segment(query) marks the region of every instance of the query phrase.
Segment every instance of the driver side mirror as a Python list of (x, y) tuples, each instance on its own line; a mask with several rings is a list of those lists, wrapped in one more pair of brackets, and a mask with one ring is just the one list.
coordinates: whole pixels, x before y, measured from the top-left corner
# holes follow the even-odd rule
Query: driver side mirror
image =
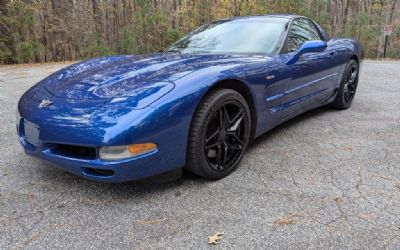
[(293, 57), (291, 57), (287, 63), (287, 65), (295, 64), (303, 54), (315, 52), (320, 52), (324, 51), (327, 47), (327, 42), (320, 40), (316, 40), (314, 41), (306, 41), (295, 53)]

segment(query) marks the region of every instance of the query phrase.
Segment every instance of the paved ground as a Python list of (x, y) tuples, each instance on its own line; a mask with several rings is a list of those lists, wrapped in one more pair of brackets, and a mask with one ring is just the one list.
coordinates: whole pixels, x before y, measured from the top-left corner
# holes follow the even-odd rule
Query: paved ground
[[(0, 249), (15, 248), (83, 248), (177, 249), (200, 248), (309, 248), (400, 249), (400, 62), (379, 62), (367, 61), (364, 66), (356, 99), (350, 110), (340, 112), (327, 109), (315, 110), (289, 122), (260, 138), (249, 150), (237, 171), (223, 180), (211, 182), (186, 174), (182, 179), (166, 184), (143, 184), (138, 183), (110, 184), (91, 182), (55, 169), (45, 162), (25, 156), (16, 139), (14, 121), (16, 102), (23, 92), (39, 80), (64, 65), (25, 66), (0, 68)], [(207, 236), (222, 230), (225, 234), (218, 246), (207, 246)]]

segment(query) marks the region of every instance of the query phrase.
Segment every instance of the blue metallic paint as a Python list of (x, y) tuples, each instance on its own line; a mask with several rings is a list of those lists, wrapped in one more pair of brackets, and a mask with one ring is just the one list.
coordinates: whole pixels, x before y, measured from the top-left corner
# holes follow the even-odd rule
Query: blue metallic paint
[[(303, 54), (295, 64), (286, 65), (295, 54), (290, 53), (271, 56), (257, 55), (180, 54), (163, 53), (135, 56), (114, 56), (97, 58), (75, 64), (59, 71), (38, 83), (22, 96), (18, 106), (20, 117), (17, 126), (20, 142), (28, 154), (45, 159), (67, 171), (95, 180), (119, 182), (137, 179), (169, 171), (185, 165), (188, 134), (193, 114), (202, 98), (213, 88), (222, 82), (240, 83), (252, 95), (255, 113), (255, 138), (285, 121), (306, 111), (326, 104), (334, 99), (345, 66), (351, 57), (357, 57), (361, 65), (363, 57), (361, 45), (352, 39), (330, 39), (327, 43), (327, 48), (322, 52)], [(98, 158), (98, 148), (104, 146), (123, 145), (152, 142), (158, 145), (158, 150), (132, 159), (117, 161), (103, 161)], [(59, 154), (51, 148), (51, 144), (63, 144), (97, 148), (96, 158), (85, 159)], [(39, 144), (35, 147), (24, 140), (24, 119), (34, 123), (40, 127)], [(86, 168), (106, 169), (115, 171), (112, 176), (101, 176), (86, 172)], [(40, 109), (38, 106), (43, 99), (53, 102), (48, 108)]]

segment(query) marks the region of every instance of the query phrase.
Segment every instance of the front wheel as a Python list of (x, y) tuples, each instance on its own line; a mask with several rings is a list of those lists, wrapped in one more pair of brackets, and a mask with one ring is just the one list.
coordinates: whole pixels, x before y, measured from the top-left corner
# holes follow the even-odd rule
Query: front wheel
[(343, 75), (342, 78), (338, 93), (335, 99), (332, 103), (331, 105), (333, 108), (341, 110), (348, 109), (351, 105), (354, 99), (356, 92), (358, 83), (359, 71), (359, 67), (356, 61), (354, 60), (350, 60), (350, 61), (347, 65)]
[(197, 109), (192, 122), (188, 143), (187, 169), (196, 174), (211, 179), (217, 179), (225, 177), (234, 171), (242, 158), (250, 139), (251, 121), (249, 108), (247, 102), (238, 92), (228, 89), (222, 89), (212, 92), (206, 96)]

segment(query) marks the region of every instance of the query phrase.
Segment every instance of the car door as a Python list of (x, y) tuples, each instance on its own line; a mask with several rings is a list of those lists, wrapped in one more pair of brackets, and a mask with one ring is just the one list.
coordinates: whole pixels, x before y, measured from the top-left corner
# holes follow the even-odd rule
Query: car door
[[(316, 52), (303, 54), (297, 62), (291, 65), (285, 65), (287, 77), (284, 86), (284, 94), (282, 101), (283, 115), (288, 116), (303, 112), (313, 105), (329, 97), (333, 92), (334, 83), (337, 78), (331, 58), (335, 55), (335, 50), (328, 46), (326, 50), (322, 52)], [(324, 40), (319, 30), (313, 22), (306, 18), (295, 18), (290, 28), (284, 50), (281, 56), (292, 57), (305, 41)]]

